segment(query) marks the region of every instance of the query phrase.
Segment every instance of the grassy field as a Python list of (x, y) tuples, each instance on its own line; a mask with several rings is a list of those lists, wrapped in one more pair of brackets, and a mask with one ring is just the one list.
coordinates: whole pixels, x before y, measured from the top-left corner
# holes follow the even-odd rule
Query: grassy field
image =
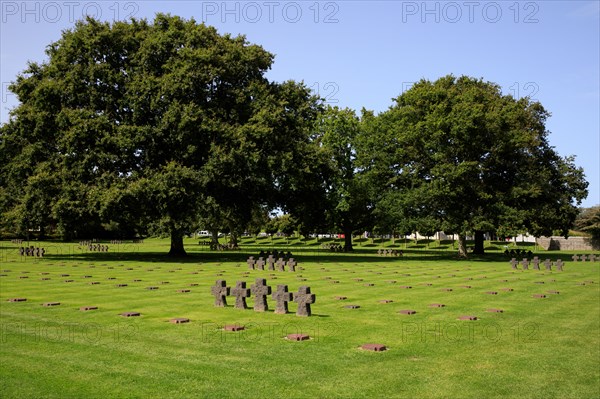
[[(0, 241), (0, 398), (272, 398), (600, 398), (600, 262), (572, 263), (570, 252), (553, 253), (532, 249), (542, 258), (563, 259), (565, 271), (512, 271), (501, 242), (488, 244), (490, 256), (456, 261), (451, 242), (359, 242), (354, 254), (334, 254), (321, 249), (318, 241), (251, 239), (242, 242), (242, 251), (213, 253), (198, 245), (196, 240), (185, 241), (190, 256), (182, 262), (165, 258), (169, 243), (165, 240), (147, 240), (142, 244), (110, 245), (110, 253), (86, 253), (75, 244), (35, 243), (48, 249), (45, 259), (20, 258), (15, 244)], [(284, 283), (295, 293), (301, 285), (309, 285), (316, 298), (311, 318), (295, 316), (296, 304), (291, 302), (289, 315), (273, 314), (274, 302), (269, 296), (269, 312), (253, 312), (250, 297), (247, 310), (234, 309), (232, 297), (227, 308), (216, 308), (209, 289), (217, 279), (225, 279), (229, 287), (246, 280), (248, 288), (260, 276), (274, 289)], [(247, 270), (246, 258), (270, 247), (292, 251), (303, 270), (292, 272)], [(404, 249), (403, 258), (379, 257), (375, 251), (382, 246)], [(358, 349), (364, 343), (381, 343), (389, 349), (383, 353)], [(293, 342), (283, 337), (296, 332), (311, 335), (309, 341)], [(221, 329), (228, 324), (245, 325), (244, 332), (226, 332)], [(120, 312), (140, 311), (141, 317), (122, 318)], [(170, 324), (174, 317), (190, 318), (187, 324)], [(463, 315), (478, 316), (476, 321), (458, 320)], [(41, 303), (57, 301), (60, 306), (44, 307)], [(80, 311), (81, 306), (97, 306), (98, 310)], [(414, 315), (399, 314), (399, 310), (416, 310)], [(434, 302), (447, 305), (439, 309), (428, 306)], [(12, 298), (27, 298), (25, 302), (8, 302)], [(503, 313), (487, 312), (490, 308), (503, 309)], [(547, 298), (533, 298), (534, 294), (545, 294)]]

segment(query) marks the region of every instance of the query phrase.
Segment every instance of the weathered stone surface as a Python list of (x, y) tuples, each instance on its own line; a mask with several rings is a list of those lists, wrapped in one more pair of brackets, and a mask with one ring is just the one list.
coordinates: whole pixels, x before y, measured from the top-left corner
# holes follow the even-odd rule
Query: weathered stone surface
[(477, 320), (478, 318), (476, 316), (468, 315), (464, 315), (457, 318), (460, 320)]
[(296, 341), (310, 340), (310, 336), (305, 334), (290, 334), (286, 336), (286, 339)]
[(553, 294), (560, 294), (560, 292), (555, 290), (549, 290), (545, 292), (548, 292), (546, 293)]
[(247, 262), (249, 269), (254, 270), (256, 261), (255, 261), (253, 256), (250, 256), (247, 261)]
[(502, 291), (508, 292), (512, 292), (513, 290), (513, 288), (505, 287), (507, 288), (501, 288)]
[(192, 291), (189, 289), (180, 289), (176, 291), (179, 293), (188, 293)]
[(495, 291), (487, 291), (486, 294), (491, 295), (496, 295), (499, 293)]
[(43, 303), (42, 306), (48, 307), (57, 306), (58, 306), (62, 303), (58, 302), (45, 302), (47, 303)]
[(255, 284), (251, 285), (251, 292), (254, 297), (254, 310), (260, 312), (264, 312), (268, 310), (267, 295), (271, 294), (271, 287), (266, 285), (266, 279), (258, 278), (255, 280)]
[(145, 288), (148, 290), (157, 290), (160, 288), (156, 286), (150, 286)]
[(345, 300), (348, 298), (345, 296), (336, 296), (335, 299), (338, 300)]
[(278, 285), (276, 291), (272, 295), (272, 299), (276, 300), (275, 314), (284, 314), (288, 312), (288, 302), (292, 301), (293, 297), (293, 293), (288, 292), (288, 285)]
[(502, 313), (505, 312), (501, 309), (489, 308), (491, 309), (486, 309), (486, 312), (498, 313)]
[(444, 288), (440, 290), (442, 291), (449, 292), (453, 291), (453, 289), (451, 288)]
[(142, 315), (138, 312), (126, 312), (119, 314), (124, 317), (136, 317)]
[(402, 286), (401, 286), (398, 288), (405, 289), (412, 289), (412, 286), (408, 286), (404, 285)]
[(241, 331), (245, 330), (245, 327), (240, 325), (226, 325), (222, 328), (226, 331), (232, 331), (234, 332)]
[(383, 300), (379, 300), (379, 303), (388, 304), (388, 303), (392, 303), (393, 301), (394, 300), (385, 299)]
[(385, 345), (381, 344), (365, 344), (361, 346), (361, 349), (370, 351), (374, 351), (379, 352), (388, 350), (387, 349), (387, 347)]
[(230, 288), (226, 286), (226, 280), (217, 280), (214, 286), (211, 287), (211, 294), (215, 297), (215, 301), (214, 306), (219, 307), (223, 307), (227, 306), (226, 298), (230, 293)]
[(289, 258), (287, 262), (288, 271), (293, 272), (297, 271), (296, 270), (297, 263), (294, 258)]
[(189, 323), (190, 321), (190, 319), (188, 318), (173, 318), (168, 321), (171, 323), (176, 324)]
[(311, 304), (314, 304), (316, 300), (316, 295), (311, 293), (310, 287), (306, 286), (300, 286), (298, 292), (293, 294), (293, 301), (298, 304), (296, 315), (301, 316), (311, 316)]
[(6, 301), (13, 302), (23, 302), (28, 300), (25, 298), (11, 298)]
[(447, 305), (438, 303), (432, 303), (434, 304), (430, 304), (429, 307), (438, 308), (444, 307)]
[(404, 310), (400, 310), (398, 313), (407, 315), (411, 315), (416, 314), (416, 312), (415, 310), (405, 309)]
[(533, 294), (533, 298), (546, 298), (546, 295), (542, 294)]
[(84, 307), (80, 307), (80, 311), (85, 311), (96, 310), (99, 308), (96, 306), (82, 306)]
[(510, 262), (512, 267), (512, 269), (518, 269), (518, 267), (517, 267), (519, 262), (514, 258), (512, 258)]
[(115, 287), (126, 287), (129, 285), (127, 284), (116, 284)]
[(234, 307), (240, 309), (247, 309), (246, 298), (250, 296), (250, 289), (246, 287), (246, 282), (242, 281), (237, 281), (235, 287), (231, 289), (231, 295), (235, 297), (236, 301)]
[(360, 305), (347, 305), (343, 307), (346, 307), (344, 308), (351, 309), (359, 309), (360, 307)]

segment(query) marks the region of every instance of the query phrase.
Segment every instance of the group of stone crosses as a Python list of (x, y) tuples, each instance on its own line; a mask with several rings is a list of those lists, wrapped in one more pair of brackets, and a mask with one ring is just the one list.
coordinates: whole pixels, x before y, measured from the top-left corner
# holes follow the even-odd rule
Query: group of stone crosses
[[(529, 270), (529, 265), (531, 262), (533, 270), (540, 270), (540, 260), (536, 255), (530, 262), (527, 258), (523, 258), (521, 262), (515, 259), (517, 258), (512, 258), (510, 262), (513, 269), (517, 270), (520, 262), (523, 270)], [(556, 266), (556, 271), (563, 271), (564, 264), (561, 259), (557, 259), (555, 264), (550, 259), (546, 259), (543, 263), (546, 270), (552, 270), (552, 265)]]
[[(254, 283), (250, 288), (246, 288), (246, 282), (239, 280), (233, 288), (227, 287), (225, 280), (217, 280), (215, 286), (211, 286), (211, 292), (215, 299), (215, 307), (227, 307), (226, 296), (234, 296), (236, 299), (234, 307), (240, 309), (247, 309), (246, 298), (254, 295), (254, 310), (258, 312), (264, 312), (268, 310), (267, 296), (272, 292), (271, 287), (266, 285), (266, 279), (261, 278), (257, 278)], [(297, 293), (288, 292), (288, 285), (278, 285), (276, 291), (271, 295), (272, 299), (276, 301), (275, 314), (284, 314), (288, 313), (288, 302), (292, 301), (298, 304), (296, 316), (311, 316), (311, 304), (315, 303), (316, 298), (315, 294), (312, 294), (309, 286), (301, 286)]]
[(393, 249), (380, 249), (376, 252), (381, 256), (403, 256), (403, 252), (401, 249), (400, 251)]
[(572, 258), (573, 261), (576, 262), (580, 259), (583, 263), (584, 262), (587, 260), (589, 260), (591, 262), (600, 261), (600, 256), (592, 254), (591, 254), (586, 257), (586, 255), (584, 254), (580, 256), (576, 255), (573, 255)]
[(250, 270), (265, 270), (265, 265), (267, 266), (267, 270), (272, 270), (285, 271), (286, 269), (291, 272), (295, 272), (296, 270), (297, 263), (289, 251), (286, 255), (282, 252), (278, 254), (275, 250), (273, 253), (268, 255), (266, 259), (264, 259), (265, 253), (263, 252), (260, 253), (257, 261), (253, 256), (249, 256), (247, 263)]
[(28, 247), (20, 247), (19, 252), (20, 252), (20, 256), (43, 257), (45, 254), (46, 250), (43, 248), (36, 247), (32, 246)]
[(80, 241), (79, 243), (80, 247), (82, 247), (88, 250), (88, 251), (97, 252), (108, 252), (109, 250), (109, 246), (107, 245), (100, 244), (94, 243), (97, 241), (95, 240), (91, 241)]

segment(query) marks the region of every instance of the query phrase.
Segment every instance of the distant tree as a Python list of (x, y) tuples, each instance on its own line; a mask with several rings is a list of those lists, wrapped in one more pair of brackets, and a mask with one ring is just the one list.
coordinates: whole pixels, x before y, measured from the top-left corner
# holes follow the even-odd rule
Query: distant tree
[(579, 231), (585, 232), (590, 234), (594, 239), (600, 239), (600, 204), (595, 206), (581, 209), (576, 219), (574, 227)]
[(264, 76), (272, 64), (274, 56), (257, 45), (249, 44), (243, 36), (219, 35), (213, 27), (159, 13), (151, 24), (145, 20), (105, 23), (90, 18), (65, 31), (60, 39), (47, 48), (48, 61), (43, 64), (31, 63), (10, 87), (21, 103), (11, 114), (11, 120), (0, 129), (0, 158), (6, 161), (0, 168), (3, 189), (0, 194), (3, 218), (13, 231), (25, 231), (33, 226), (56, 225), (65, 238), (81, 236), (110, 221), (149, 224), (153, 231), (167, 233), (171, 239), (170, 255), (185, 255), (183, 236), (196, 228), (203, 216), (224, 216), (231, 227), (246, 226), (256, 206), (277, 207), (303, 194), (301, 189), (314, 179), (311, 161), (316, 150), (311, 142), (309, 129), (321, 107), (320, 102), (305, 85), (292, 82), (271, 83)]
[(396, 104), (370, 122), (371, 128), (366, 140), (371, 151), (360, 162), (382, 192), (376, 204), (380, 213), (391, 212), (398, 207), (405, 209), (417, 220), (430, 216), (438, 217), (442, 229), (459, 233), (459, 254), (467, 257), (466, 234), (475, 236), (475, 252), (482, 254), (484, 231), (494, 231), (502, 225), (504, 230), (517, 230), (524, 228), (535, 236), (558, 228), (566, 233), (575, 220), (578, 204), (587, 194), (587, 185), (582, 170), (574, 165), (573, 158), (561, 158), (548, 143), (545, 122), (549, 115), (542, 105), (527, 98), (517, 99), (503, 95), (498, 85), (467, 77), (446, 76), (434, 82), (422, 80), (394, 100)]

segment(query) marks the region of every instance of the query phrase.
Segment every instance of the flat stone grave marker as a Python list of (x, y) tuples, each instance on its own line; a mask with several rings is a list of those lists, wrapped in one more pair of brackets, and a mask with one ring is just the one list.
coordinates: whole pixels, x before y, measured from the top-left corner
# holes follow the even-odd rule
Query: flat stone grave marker
[(416, 314), (416, 311), (414, 310), (407, 309), (403, 310), (400, 310), (398, 313), (406, 315), (411, 315)]
[(171, 283), (168, 281), (161, 281), (160, 284), (164, 285), (169, 284)]
[(542, 294), (533, 294), (533, 296), (532, 294), (533, 298), (546, 298), (546, 295)]
[(387, 347), (385, 345), (381, 344), (373, 344), (369, 343), (371, 344), (365, 344), (360, 347), (363, 350), (379, 352), (386, 351), (387, 349)]
[(489, 308), (491, 309), (486, 309), (486, 312), (497, 313), (503, 313), (503, 310), (501, 309)]
[(380, 300), (379, 303), (386, 304), (394, 302), (392, 301), (394, 300), (385, 299), (384, 300)]
[(126, 287), (129, 285), (127, 284), (116, 284), (115, 287)]
[(394, 280), (387, 280), (386, 283), (393, 284), (394, 284), (398, 281)]
[(222, 330), (236, 332), (245, 330), (245, 327), (240, 325), (225, 325)]
[(469, 289), (473, 287), (469, 285), (464, 285), (460, 287), (462, 288)]
[(365, 283), (364, 286), (366, 286), (370, 287), (376, 285), (373, 283)]
[(509, 292), (513, 291), (513, 288), (505, 287), (507, 288), (501, 288), (502, 291)]
[(477, 320), (479, 319), (475, 316), (469, 315), (464, 315), (457, 318), (460, 320)]
[(189, 323), (190, 321), (190, 319), (188, 318), (173, 318), (168, 321), (171, 323), (176, 324)]
[(123, 317), (136, 317), (142, 315), (138, 312), (125, 312), (120, 314)]
[(47, 303), (43, 303), (42, 306), (47, 307), (58, 306), (62, 303), (58, 302), (45, 302)]
[(360, 305), (347, 305), (345, 306), (344, 307), (344, 308), (351, 309), (359, 309), (360, 307)]
[(491, 295), (496, 295), (499, 293), (495, 291), (487, 291), (486, 294)]
[(345, 296), (337, 296), (333, 299), (340, 300), (345, 300), (348, 298)]
[(451, 288), (442, 288), (441, 291), (448, 292), (450, 292), (454, 290)]
[(160, 288), (156, 286), (150, 286), (145, 288), (148, 290), (157, 290)]
[(219, 307), (223, 307), (227, 306), (226, 297), (230, 295), (230, 288), (226, 286), (226, 280), (217, 280), (214, 286), (211, 287), (211, 294), (215, 297), (215, 301), (214, 306)]
[(298, 304), (296, 315), (299, 316), (311, 316), (311, 304), (315, 303), (316, 299), (316, 295), (311, 293), (310, 287), (306, 286), (300, 286), (298, 292), (293, 294), (293, 301)]
[(196, 283), (189, 283), (188, 286), (193, 286), (191, 287), (195, 286), (198, 286), (200, 284)]
[(192, 291), (189, 289), (178, 289), (177, 292), (180, 293), (188, 293)]
[(310, 338), (310, 336), (305, 334), (290, 334), (286, 336), (286, 339), (294, 341), (300, 341), (309, 340)]
[(235, 297), (236, 301), (234, 307), (240, 309), (247, 309), (246, 298), (250, 296), (250, 289), (246, 287), (246, 282), (242, 281), (237, 281), (235, 287), (231, 289), (231, 295)]
[(272, 299), (276, 300), (275, 314), (284, 314), (288, 313), (288, 302), (292, 301), (294, 295), (290, 292), (288, 292), (288, 285), (278, 285), (276, 291), (272, 295)]
[(268, 310), (267, 295), (271, 295), (271, 287), (266, 285), (266, 279), (258, 278), (255, 280), (255, 284), (251, 285), (251, 292), (254, 296), (254, 310), (260, 312), (265, 312)]
[(12, 302), (24, 302), (28, 300), (25, 298), (9, 298), (11, 299), (7, 299), (7, 301)]
[(88, 284), (93, 285), (97, 285), (101, 283), (97, 281), (93, 281)]
[(80, 311), (85, 311), (96, 310), (99, 308), (96, 306), (82, 306), (84, 307), (80, 307)]
[(403, 286), (405, 285), (401, 286), (398, 288), (405, 289), (412, 289), (412, 286)]
[(545, 292), (548, 292), (546, 293), (553, 294), (558, 294), (561, 292), (554, 290), (549, 290)]
[(429, 307), (438, 308), (444, 307), (447, 305), (438, 303), (432, 303), (434, 304), (430, 304)]

